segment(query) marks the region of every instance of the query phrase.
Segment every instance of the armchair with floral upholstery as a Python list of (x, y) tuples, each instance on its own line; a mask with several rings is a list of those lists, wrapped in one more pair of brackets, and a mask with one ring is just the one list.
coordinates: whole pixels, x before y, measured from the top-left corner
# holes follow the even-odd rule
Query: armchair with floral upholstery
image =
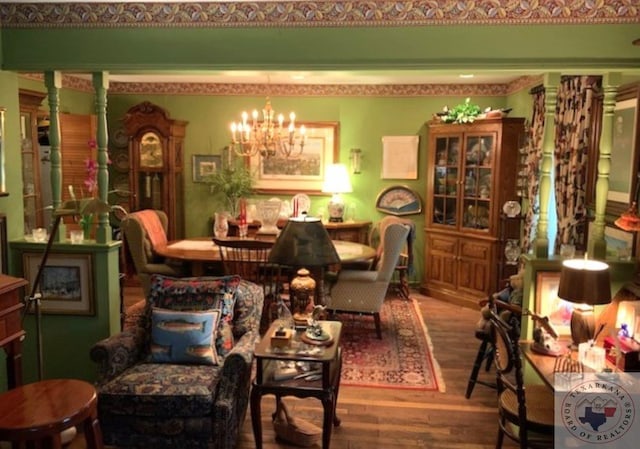
[[(230, 449), (236, 445), (248, 405), (253, 350), (259, 338), (259, 326), (263, 304), (263, 290), (258, 286), (237, 276), (190, 278), (173, 278), (153, 274), (144, 316), (123, 332), (98, 342), (91, 350), (91, 359), (98, 364), (98, 394), (99, 416), (105, 444), (120, 447)], [(220, 322), (213, 321), (210, 340), (215, 356), (206, 364), (157, 360), (156, 353), (173, 354), (174, 346), (168, 351), (157, 345), (155, 331), (160, 327), (156, 318), (159, 311), (185, 315), (212, 314), (220, 318)], [(194, 325), (189, 319), (159, 322), (179, 334), (192, 330)], [(199, 331), (205, 327), (198, 324), (194, 327)]]

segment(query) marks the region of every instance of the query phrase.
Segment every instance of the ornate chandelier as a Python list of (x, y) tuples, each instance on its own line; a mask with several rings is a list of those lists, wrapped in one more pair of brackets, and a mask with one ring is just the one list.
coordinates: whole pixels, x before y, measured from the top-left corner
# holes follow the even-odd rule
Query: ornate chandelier
[(299, 135), (296, 134), (295, 119), (295, 113), (290, 113), (288, 126), (284, 127), (284, 116), (279, 113), (277, 123), (274, 119), (275, 112), (271, 106), (270, 100), (267, 96), (265, 108), (263, 110), (263, 117), (261, 122), (258, 121), (258, 111), (254, 110), (252, 114), (252, 120), (249, 124), (247, 112), (242, 112), (242, 121), (231, 123), (231, 147), (237, 155), (245, 157), (253, 157), (257, 155), (264, 157), (278, 156), (287, 158), (300, 156), (303, 150), (305, 142), (305, 125), (300, 126)]

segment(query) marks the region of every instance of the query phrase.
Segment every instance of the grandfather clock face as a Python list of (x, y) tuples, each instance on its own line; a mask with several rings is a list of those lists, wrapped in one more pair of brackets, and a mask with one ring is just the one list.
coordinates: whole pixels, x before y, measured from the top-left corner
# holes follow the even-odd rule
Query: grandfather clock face
[(162, 142), (159, 136), (152, 132), (147, 132), (142, 137), (140, 141), (140, 152), (139, 150), (140, 158), (139, 163), (141, 168), (162, 168), (163, 164), (163, 153)]

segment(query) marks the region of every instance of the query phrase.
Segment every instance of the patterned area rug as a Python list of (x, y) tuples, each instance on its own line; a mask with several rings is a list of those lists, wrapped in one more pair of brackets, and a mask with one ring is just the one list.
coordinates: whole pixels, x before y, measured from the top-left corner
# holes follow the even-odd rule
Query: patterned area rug
[(445, 387), (438, 364), (432, 354), (432, 345), (415, 300), (408, 300), (389, 296), (385, 301), (381, 311), (382, 339), (377, 339), (373, 317), (339, 313), (338, 318), (343, 324), (341, 343), (343, 350), (343, 362), (341, 384), (353, 386), (439, 391), (444, 392)]

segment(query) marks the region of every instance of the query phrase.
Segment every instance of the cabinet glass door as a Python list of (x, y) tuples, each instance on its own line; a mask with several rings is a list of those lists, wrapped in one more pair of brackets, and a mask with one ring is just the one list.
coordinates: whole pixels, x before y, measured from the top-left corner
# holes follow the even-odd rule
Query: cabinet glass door
[(494, 156), (495, 150), (495, 134), (484, 134), (482, 135), (466, 135), (465, 140), (465, 153), (463, 159), (464, 185), (463, 194), (462, 227), (476, 230), (488, 231), (490, 223), (491, 194)]
[(460, 147), (461, 140), (459, 136), (436, 137), (436, 160), (433, 177), (434, 180), (433, 193), (434, 204), (432, 214), (432, 223), (450, 226), (457, 226), (458, 222), (458, 199), (459, 185)]

